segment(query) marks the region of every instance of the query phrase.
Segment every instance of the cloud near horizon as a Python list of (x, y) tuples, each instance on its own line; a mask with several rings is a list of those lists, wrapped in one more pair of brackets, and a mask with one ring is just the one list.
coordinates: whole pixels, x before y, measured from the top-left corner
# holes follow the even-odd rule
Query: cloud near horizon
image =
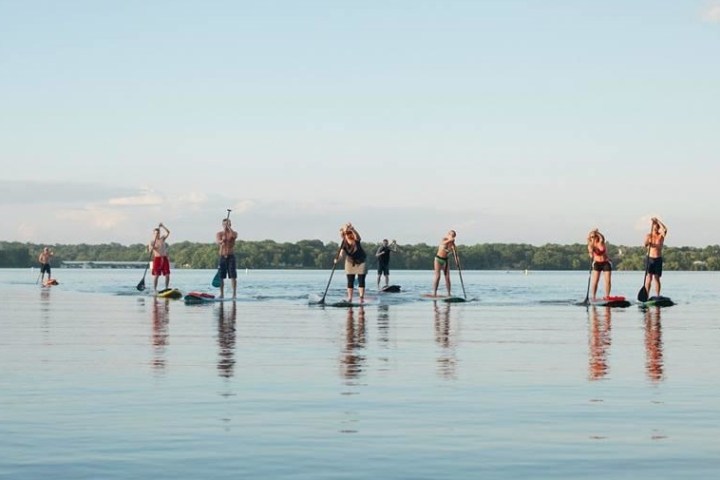
[(707, 22), (712, 23), (716, 23), (720, 24), (720, 3), (714, 3), (709, 5), (703, 10), (702, 15), (702, 19)]

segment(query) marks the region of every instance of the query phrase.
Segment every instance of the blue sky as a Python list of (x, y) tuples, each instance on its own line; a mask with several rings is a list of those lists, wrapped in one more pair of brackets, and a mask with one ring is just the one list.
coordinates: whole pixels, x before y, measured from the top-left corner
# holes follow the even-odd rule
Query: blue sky
[(720, 243), (716, 187), (720, 172), (720, 1), (665, 0), (606, 1), (310, 1), (0, 1), (0, 163), (0, 239), (49, 243), (145, 242), (159, 220), (171, 227), (173, 240), (211, 241), (227, 208), (232, 208), (234, 224), (243, 239), (290, 241), (312, 238), (335, 241), (339, 224), (352, 220), (367, 241), (393, 237), (401, 243), (436, 243), (449, 228), (457, 229), (460, 243), (525, 242), (534, 244), (583, 242), (588, 229), (599, 226), (612, 244), (639, 244), (653, 214), (662, 217), (671, 229), (667, 244), (701, 246)]

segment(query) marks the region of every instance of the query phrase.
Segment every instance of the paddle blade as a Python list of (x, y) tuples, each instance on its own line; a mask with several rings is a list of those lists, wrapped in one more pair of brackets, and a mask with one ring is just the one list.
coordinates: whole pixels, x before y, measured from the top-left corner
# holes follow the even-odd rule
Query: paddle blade
[(643, 302), (647, 301), (648, 299), (648, 293), (644, 285), (639, 291), (637, 297), (638, 301)]
[(143, 278), (138, 284), (136, 288), (137, 288), (138, 291), (143, 291), (145, 288), (145, 279)]
[(221, 280), (219, 270), (214, 277), (211, 283), (213, 287), (218, 288), (221, 286)]

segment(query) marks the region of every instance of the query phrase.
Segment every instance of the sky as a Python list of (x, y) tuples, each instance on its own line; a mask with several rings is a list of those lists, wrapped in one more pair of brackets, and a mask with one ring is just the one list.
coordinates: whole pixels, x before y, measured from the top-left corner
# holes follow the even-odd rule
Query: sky
[(668, 245), (701, 247), (720, 243), (720, 220), (717, 215), (720, 141), (720, 0), (647, 0), (594, 2), (579, 0), (405, 0), (321, 1), (45, 0), (0, 0), (0, 240), (40, 243), (146, 243), (159, 221), (169, 226), (172, 241), (212, 242), (228, 209), (240, 239), (290, 241), (305, 239), (337, 241), (339, 226), (351, 221), (367, 242), (394, 238), (400, 243), (437, 243), (450, 228), (458, 231), (458, 243), (584, 243), (588, 230), (598, 227), (613, 244), (640, 245), (654, 215), (669, 226)]

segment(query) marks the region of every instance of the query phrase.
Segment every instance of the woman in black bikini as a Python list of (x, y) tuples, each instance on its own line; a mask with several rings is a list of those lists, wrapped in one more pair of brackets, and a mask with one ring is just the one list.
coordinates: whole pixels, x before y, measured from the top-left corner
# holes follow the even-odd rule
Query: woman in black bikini
[(433, 292), (433, 296), (437, 296), (437, 291), (440, 281), (441, 271), (444, 275), (446, 288), (448, 296), (451, 296), (451, 283), (449, 275), (449, 252), (454, 252), (456, 232), (451, 229), (441, 241), (434, 259), (434, 271)]
[(611, 289), (611, 280), (612, 264), (608, 256), (606, 242), (604, 235), (596, 228), (591, 231), (588, 235), (587, 242), (588, 253), (592, 260), (592, 268), (590, 289), (591, 291), (591, 300), (595, 302), (600, 273), (604, 271), (605, 298), (609, 297)]

